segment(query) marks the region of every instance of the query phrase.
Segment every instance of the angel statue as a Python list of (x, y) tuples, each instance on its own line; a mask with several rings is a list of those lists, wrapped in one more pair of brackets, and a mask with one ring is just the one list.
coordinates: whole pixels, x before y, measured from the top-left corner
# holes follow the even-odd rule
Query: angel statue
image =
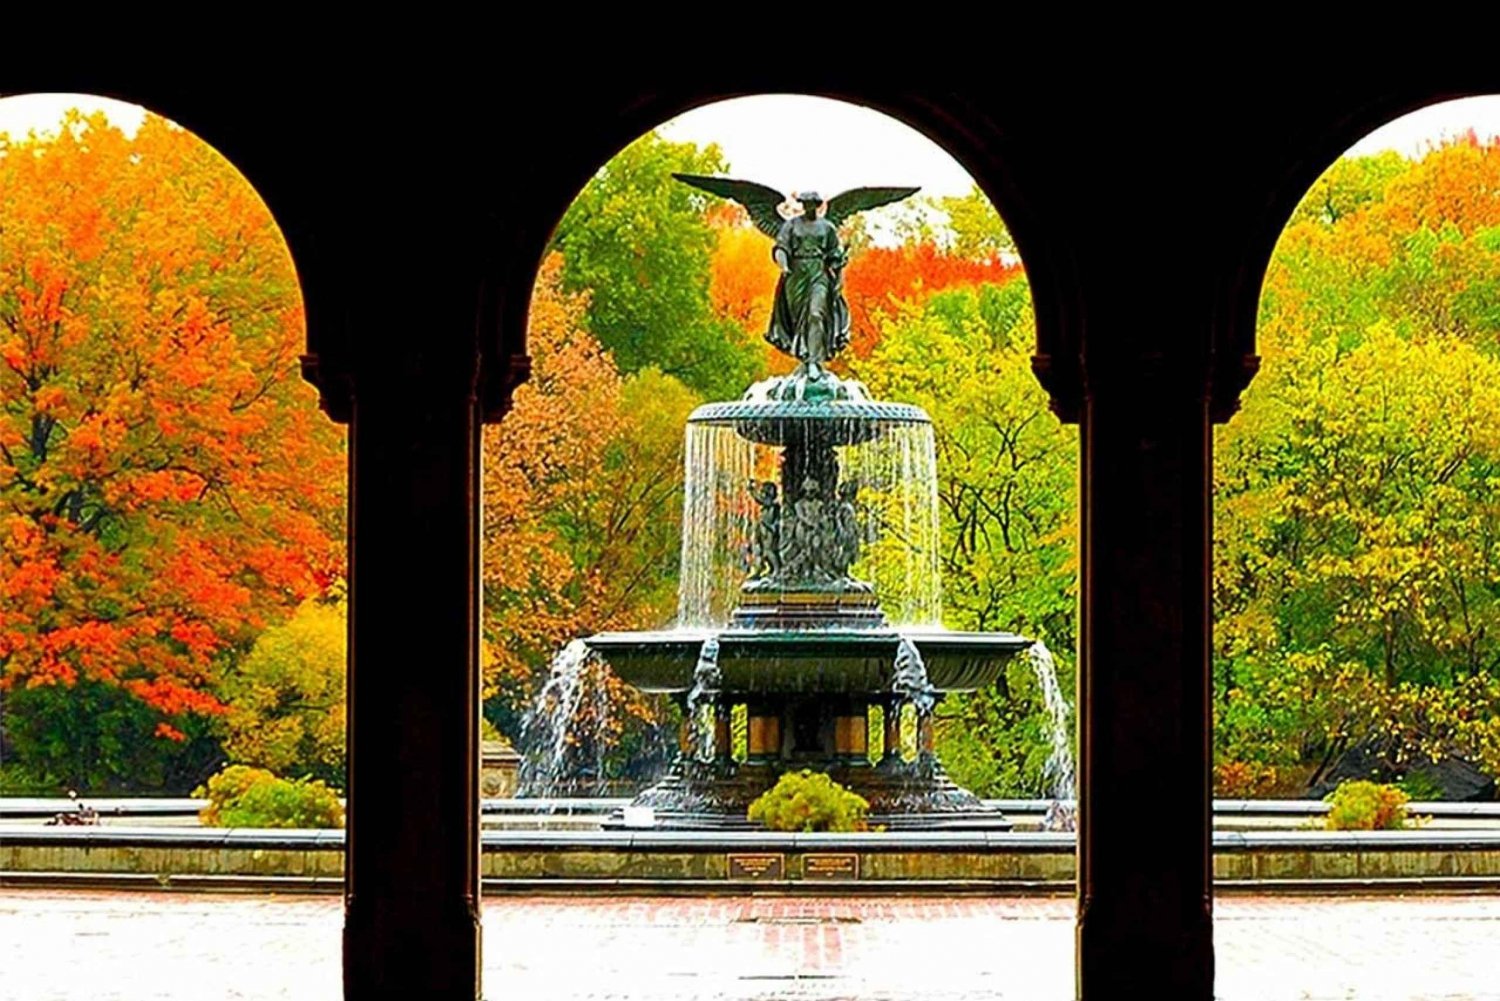
[[(823, 365), (848, 345), (850, 333), (849, 310), (842, 291), (842, 271), (847, 259), (836, 228), (854, 214), (905, 199), (920, 189), (913, 187), (862, 187), (846, 191), (825, 202), (816, 192), (804, 191), (790, 198), (765, 185), (734, 179), (677, 173), (676, 180), (742, 204), (757, 227), (776, 241), (771, 255), (781, 270), (766, 340), (801, 362), (798, 372), (815, 381), (823, 377)], [(796, 201), (802, 210), (783, 216), (781, 205)]]

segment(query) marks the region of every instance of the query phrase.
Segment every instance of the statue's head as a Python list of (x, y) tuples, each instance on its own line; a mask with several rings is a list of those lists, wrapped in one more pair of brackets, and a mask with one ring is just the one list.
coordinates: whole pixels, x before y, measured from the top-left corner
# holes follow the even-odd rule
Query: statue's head
[(804, 496), (818, 497), (821, 492), (819, 482), (811, 476), (804, 480), (802, 487), (802, 491)]
[(797, 199), (802, 206), (807, 218), (815, 218), (819, 208), (824, 203), (822, 197), (815, 191), (805, 191), (798, 194)]

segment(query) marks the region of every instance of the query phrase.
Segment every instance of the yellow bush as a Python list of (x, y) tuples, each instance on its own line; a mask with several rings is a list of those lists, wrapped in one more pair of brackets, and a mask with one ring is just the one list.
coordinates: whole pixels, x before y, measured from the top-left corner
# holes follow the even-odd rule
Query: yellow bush
[(1324, 799), (1330, 804), (1325, 826), (1332, 830), (1394, 830), (1406, 827), (1408, 795), (1396, 786), (1380, 784), (1365, 780), (1344, 781)]
[(799, 832), (822, 831), (848, 832), (867, 829), (866, 818), (869, 807), (868, 801), (833, 781), (827, 774), (805, 770), (783, 774), (774, 787), (762, 794), (749, 807), (747, 817), (751, 822), (760, 823), (769, 830)]
[(336, 793), (322, 781), (305, 778), (293, 781), (277, 777), (267, 770), (244, 765), (230, 765), (209, 779), (194, 791), (195, 796), (209, 798), (209, 803), (200, 812), (200, 820), (205, 826), (268, 828), (317, 828), (340, 827), (344, 826), (344, 811)]

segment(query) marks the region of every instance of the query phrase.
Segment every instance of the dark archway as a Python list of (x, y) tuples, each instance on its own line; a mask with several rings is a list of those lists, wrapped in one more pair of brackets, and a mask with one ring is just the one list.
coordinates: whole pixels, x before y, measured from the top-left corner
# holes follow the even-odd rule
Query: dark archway
[[(1435, 102), (1361, 136), (1304, 191), (1267, 267), (1257, 320), (1261, 371), (1245, 398), (1244, 412), (1218, 433), (1215, 690), (1220, 729), (1215, 742), (1222, 796), (1244, 795), (1224, 787), (1256, 779), (1270, 796), (1322, 795), (1366, 769), (1429, 789), (1450, 770), (1480, 784), (1495, 765), (1460, 727), (1429, 707), (1455, 697), (1460, 678), (1476, 683), (1460, 700), (1459, 716), (1481, 711), (1491, 662), (1486, 537), (1490, 489), (1479, 475), (1493, 459), (1486, 431), (1495, 372), (1484, 285), (1495, 265), (1488, 248), (1497, 216), (1490, 179), (1496, 164), (1493, 111), (1500, 98)], [(1267, 727), (1242, 725), (1265, 699), (1269, 677), (1279, 684), (1305, 684), (1315, 693)], [(1413, 564), (1397, 575), (1380, 559), (1410, 552)], [(1271, 624), (1261, 631), (1243, 629), (1255, 614)], [(1446, 757), (1441, 770), (1419, 764), (1429, 755)], [(1383, 468), (1380, 476), (1357, 476), (1358, 468)], [(1411, 746), (1420, 732), (1426, 749)]]
[[(1225, 420), (1254, 370), (1254, 315), (1264, 265), (1287, 214), (1318, 171), (1372, 125), (1432, 100), (1497, 89), (1485, 73), (1434, 78), (1415, 69), (1347, 74), (1333, 86), (1315, 72), (1282, 71), (1273, 81), (1232, 62), (1142, 70), (1149, 51), (1094, 64), (1088, 80), (1059, 79), (1056, 65), (955, 71), (947, 58), (847, 71), (698, 71), (692, 80), (623, 69), (607, 87), (514, 69), (398, 79), (377, 59), (285, 65), (275, 79), (248, 84), (219, 72), (162, 81), (137, 69), (10, 71), (11, 90), (99, 92), (159, 109), (224, 151), (265, 196), (293, 248), (309, 309), (310, 374), (332, 415), (351, 420), (354, 553), (352, 795), (345, 963), (347, 997), (478, 996), (476, 453), (479, 421), (503, 414), (510, 387), (524, 374), (524, 310), (539, 253), (571, 195), (611, 150), (673, 113), (720, 98), (788, 89), (867, 104), (909, 123), (955, 154), (1010, 221), (1031, 269), (1040, 335), (1038, 370), (1064, 417), (1082, 423), (1081, 735), (1084, 797), (1080, 841), (1079, 988), (1087, 999), (1213, 996), (1207, 714), (1210, 419)], [(396, 114), (421, 116), (423, 136), (443, 136), (441, 155), (380, 154)], [(1140, 285), (1146, 265), (1168, 290), (1143, 310)], [(1207, 220), (1189, 238), (1159, 219)], [(1162, 805), (1149, 829), (1139, 815), (1142, 794)]]

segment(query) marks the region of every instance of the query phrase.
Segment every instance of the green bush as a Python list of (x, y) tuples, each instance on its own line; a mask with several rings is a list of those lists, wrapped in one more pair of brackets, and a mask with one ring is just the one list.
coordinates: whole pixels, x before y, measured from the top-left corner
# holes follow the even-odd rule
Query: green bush
[[(22, 771), (0, 775), (4, 795), (38, 794), (59, 795), (73, 789), (81, 795), (183, 795), (203, 781), (225, 757), (209, 717), (188, 713), (166, 716), (121, 686), (82, 678), (73, 684), (49, 684), (30, 687), (18, 686), (0, 695), (0, 759)], [(163, 736), (163, 724), (177, 733), (174, 737)]]
[(1379, 784), (1366, 780), (1345, 781), (1324, 798), (1330, 805), (1326, 820), (1326, 828), (1333, 830), (1394, 830), (1406, 827), (1408, 795), (1394, 785)]
[(194, 795), (208, 798), (210, 802), (200, 813), (200, 819), (206, 826), (268, 828), (316, 828), (343, 827), (344, 812), (336, 793), (322, 781), (305, 778), (293, 781), (281, 778), (266, 770), (243, 765), (230, 765), (207, 780), (206, 785), (195, 790)]
[(749, 806), (747, 817), (752, 822), (759, 823), (769, 830), (802, 832), (809, 831), (847, 832), (867, 829), (866, 816), (870, 805), (864, 798), (846, 789), (824, 774), (805, 769), (783, 774), (774, 787), (764, 793)]

